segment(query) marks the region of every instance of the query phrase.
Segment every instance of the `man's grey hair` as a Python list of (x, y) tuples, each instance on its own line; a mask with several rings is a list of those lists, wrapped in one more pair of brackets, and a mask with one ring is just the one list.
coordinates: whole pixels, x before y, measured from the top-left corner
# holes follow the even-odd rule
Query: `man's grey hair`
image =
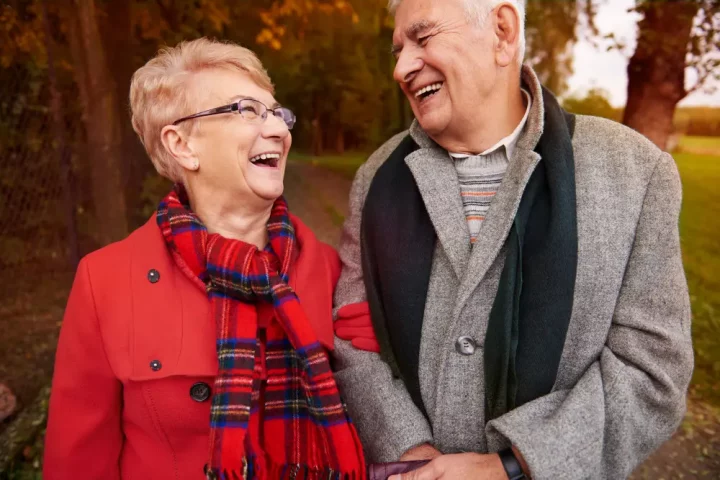
[[(517, 10), (520, 22), (518, 62), (522, 64), (524, 58), (526, 42), (525, 39), (525, 0), (462, 0), (463, 2), (470, 22), (478, 26), (484, 26), (488, 20), (489, 15), (495, 7), (502, 3), (507, 3), (513, 6)], [(403, 0), (388, 0), (388, 9), (394, 15), (397, 8)]]

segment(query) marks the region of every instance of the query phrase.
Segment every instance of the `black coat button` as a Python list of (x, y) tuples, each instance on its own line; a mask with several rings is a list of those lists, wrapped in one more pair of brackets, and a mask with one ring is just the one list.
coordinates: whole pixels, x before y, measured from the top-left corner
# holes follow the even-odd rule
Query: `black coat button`
[(160, 274), (156, 269), (152, 269), (148, 271), (147, 277), (151, 284), (152, 283), (157, 283), (160, 279)]
[(158, 360), (152, 360), (150, 363), (150, 368), (154, 371), (159, 371), (162, 367), (162, 365), (160, 361)]
[(203, 382), (200, 382), (193, 384), (190, 390), (190, 395), (193, 400), (197, 402), (203, 402), (207, 400), (210, 396), (210, 388), (208, 384)]

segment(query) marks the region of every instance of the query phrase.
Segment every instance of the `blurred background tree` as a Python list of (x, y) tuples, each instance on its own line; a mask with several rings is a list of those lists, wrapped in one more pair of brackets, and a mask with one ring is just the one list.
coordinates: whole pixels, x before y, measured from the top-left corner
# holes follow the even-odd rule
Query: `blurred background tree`
[(576, 0), (564, 1), (526, 0), (526, 39), (527, 45), (526, 62), (533, 66), (543, 84), (557, 95), (563, 95), (567, 88), (567, 80), (573, 74), (572, 55), (572, 48), (580, 35), (594, 36), (598, 34), (594, 21), (598, 0)]
[(612, 106), (609, 100), (607, 91), (597, 88), (591, 88), (584, 97), (568, 97), (563, 102), (563, 107), (567, 110), (577, 114), (597, 116), (619, 121), (622, 116), (622, 110)]
[[(664, 149), (673, 130), (673, 120), (677, 103), (691, 93), (702, 88), (713, 88), (716, 81), (720, 79), (720, 0), (638, 0), (636, 9), (642, 16), (638, 26), (639, 32), (636, 50), (628, 64), (628, 97), (623, 120), (625, 124), (644, 134), (658, 146)], [(693, 72), (695, 78), (688, 83), (685, 73), (689, 70)]]
[[(229, 0), (72, 0), (7, 0), (0, 11), (3, 28), (0, 35), (3, 74), (17, 77), (21, 73), (31, 79), (23, 96), (3, 104), (17, 108), (31, 97), (40, 109), (48, 97), (46, 41), (41, 24), (41, 7), (45, 4), (52, 27), (49, 31), (57, 51), (54, 60), (71, 142), (84, 148), (74, 150), (72, 169), (77, 186), (76, 198), (80, 205), (79, 229), (93, 234), (83, 242), (84, 250), (121, 237), (146, 217), (148, 196), (141, 193), (159, 182), (129, 122), (128, 91), (132, 73), (163, 46), (202, 36), (231, 40), (255, 50), (266, 65), (276, 85), (278, 99), (297, 111), (299, 121), (294, 134), (295, 149), (317, 155), (370, 150), (389, 136), (407, 127), (413, 115), (392, 77), (394, 61), (389, 52), (394, 22), (386, 9), (386, 0), (255, 0), (246, 3)], [(718, 0), (638, 0), (637, 9), (642, 15), (638, 48), (629, 63), (629, 97), (623, 120), (663, 147), (672, 128), (675, 104), (692, 90), (703, 87), (718, 72)], [(593, 20), (603, 0), (527, 1), (527, 62), (534, 66), (544, 84), (558, 95), (565, 94), (572, 69), (572, 48), (580, 36), (597, 36)], [(20, 125), (13, 130), (0, 120), (6, 141), (31, 142)], [(606, 104), (600, 109), (598, 92), (590, 92), (584, 103), (595, 103), (597, 113), (610, 112)], [(687, 65), (698, 72), (696, 85), (686, 86), (684, 76)], [(664, 34), (670, 28), (678, 35)]]

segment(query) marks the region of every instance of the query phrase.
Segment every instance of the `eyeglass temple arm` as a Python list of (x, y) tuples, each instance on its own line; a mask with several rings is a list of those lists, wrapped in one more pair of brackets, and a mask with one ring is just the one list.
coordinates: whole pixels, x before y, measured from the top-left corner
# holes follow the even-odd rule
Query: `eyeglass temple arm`
[(232, 104), (214, 108), (207, 110), (176, 120), (172, 125), (176, 125), (186, 120), (207, 116), (208, 116), (236, 111), (239, 109), (237, 102)]

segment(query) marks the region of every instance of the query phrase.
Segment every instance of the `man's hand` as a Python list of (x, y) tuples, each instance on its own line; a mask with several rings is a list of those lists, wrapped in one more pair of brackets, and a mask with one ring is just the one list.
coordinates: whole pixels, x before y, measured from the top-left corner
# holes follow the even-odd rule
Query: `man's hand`
[(431, 460), (436, 458), (442, 455), (442, 453), (430, 445), (428, 444), (423, 444), (412, 448), (409, 450), (400, 457), (400, 461), (408, 461)]
[(437, 457), (425, 466), (408, 473), (390, 476), (388, 480), (446, 480), (469, 479), (498, 480), (507, 480), (507, 475), (498, 454), (463, 453), (443, 455)]

